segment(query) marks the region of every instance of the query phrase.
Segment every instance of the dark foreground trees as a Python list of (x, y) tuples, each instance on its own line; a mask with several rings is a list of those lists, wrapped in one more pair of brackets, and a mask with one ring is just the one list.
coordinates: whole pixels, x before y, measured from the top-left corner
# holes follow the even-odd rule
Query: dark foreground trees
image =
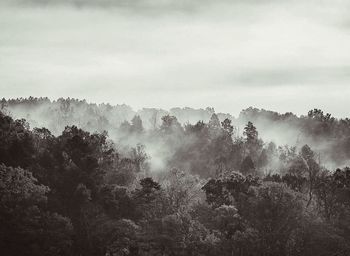
[[(229, 120), (220, 123), (214, 115), (208, 124), (201, 122), (183, 128), (173, 116), (163, 118), (163, 125), (151, 134), (151, 138), (176, 144), (174, 156), (168, 163), (178, 164), (184, 171), (174, 168), (149, 176), (147, 148), (138, 144), (128, 152), (121, 152), (105, 133), (89, 133), (75, 126), (67, 126), (59, 137), (44, 128), (30, 130), (25, 120), (14, 120), (0, 112), (0, 253), (6, 255), (97, 255), (170, 256), (174, 255), (193, 256), (215, 255), (266, 256), (350, 255), (350, 172), (348, 168), (339, 169), (333, 173), (327, 171), (318, 164), (315, 154), (310, 147), (305, 146), (298, 151), (294, 148), (277, 148), (274, 144), (264, 145), (252, 123), (246, 126), (246, 137), (233, 139), (234, 130)], [(140, 120), (137, 116), (129, 126), (135, 126), (128, 134), (144, 134)], [(263, 173), (273, 163), (280, 168), (279, 172)]]
[(68, 255), (72, 244), (72, 234), (73, 228), (70, 219), (54, 212), (47, 211), (47, 195), (49, 192), (49, 188), (43, 185), (38, 184), (37, 181), (30, 172), (20, 168), (7, 167), (1, 163), (0, 168), (0, 246), (2, 255)]
[[(206, 224), (220, 230), (222, 247), (225, 251), (223, 255), (344, 255), (348, 255), (350, 249), (349, 245), (349, 233), (347, 225), (340, 225), (323, 218), (322, 213), (314, 209), (307, 209), (308, 196), (292, 189), (282, 182), (263, 182), (249, 176), (245, 177), (238, 173), (234, 173), (220, 179), (211, 180), (203, 187), (207, 197), (207, 202), (212, 206), (207, 212)], [(348, 221), (349, 216), (342, 215), (342, 221)], [(315, 202), (315, 208), (322, 206)], [(342, 207), (349, 209), (343, 202)]]

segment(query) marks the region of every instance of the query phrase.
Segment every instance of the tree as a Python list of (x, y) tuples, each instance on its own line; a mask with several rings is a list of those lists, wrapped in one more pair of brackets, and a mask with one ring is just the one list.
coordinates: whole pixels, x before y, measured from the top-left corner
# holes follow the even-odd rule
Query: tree
[(134, 255), (138, 255), (138, 236), (141, 231), (141, 227), (139, 226), (133, 221), (129, 219), (121, 219), (117, 220), (109, 218), (103, 217), (99, 217), (95, 222), (94, 226), (96, 226), (93, 236), (94, 236), (94, 241), (98, 242), (99, 252), (98, 250), (99, 255), (115, 255), (119, 256)]
[(142, 120), (139, 115), (135, 115), (131, 121), (131, 131), (133, 132), (140, 133), (144, 130), (142, 122)]
[(204, 122), (203, 121), (199, 121), (194, 125), (190, 124), (186, 124), (185, 127), (185, 132), (189, 134), (194, 134), (198, 135), (202, 133), (205, 130), (206, 126)]
[(48, 197), (51, 209), (61, 214), (70, 218), (74, 227), (74, 251), (77, 253), (90, 252), (94, 250), (91, 238), (91, 221), (99, 211), (97, 204), (98, 194), (103, 183), (106, 170), (112, 168), (115, 156), (113, 148), (108, 144), (106, 134), (91, 134), (76, 127), (66, 127), (61, 136), (55, 138), (54, 143), (48, 147), (46, 154), (39, 154), (37, 157), (38, 164), (43, 166), (47, 170), (45, 175), (42, 179), (44, 184), (48, 184), (52, 191)]
[(232, 136), (234, 131), (234, 128), (232, 124), (231, 125), (232, 121), (230, 119), (226, 118), (222, 123), (221, 121), (222, 128), (230, 135), (228, 136)]
[(264, 183), (260, 186), (256, 187), (251, 187), (252, 191), (248, 195), (248, 199), (241, 204), (240, 211), (242, 215), (258, 233), (258, 240), (257, 251), (262, 252), (266, 255), (286, 255), (289, 241), (294, 230), (300, 227), (300, 220), (302, 216), (303, 206), (301, 195), (291, 190), (285, 185), (282, 183)]
[(7, 167), (1, 163), (0, 168), (0, 250), (6, 255), (70, 255), (70, 249), (72, 244), (71, 237), (72, 226), (69, 219), (55, 213), (46, 212), (45, 208), (47, 201), (47, 193), (50, 191), (48, 187), (38, 184), (37, 181), (29, 171), (19, 168)]
[(308, 177), (309, 187), (309, 199), (308, 204), (309, 206), (311, 202), (313, 197), (313, 191), (316, 179), (316, 177), (320, 170), (320, 168), (316, 161), (314, 159), (314, 153), (308, 145), (304, 145), (301, 149), (300, 155), (305, 165)]
[(348, 219), (350, 222), (350, 217), (349, 213), (350, 207), (350, 168), (345, 168), (343, 169), (337, 169), (333, 174), (328, 172), (324, 172), (316, 178), (315, 187), (315, 192), (317, 199), (317, 201), (320, 211), (327, 221), (338, 222)]
[(256, 171), (254, 163), (250, 156), (246, 156), (248, 157), (245, 157), (241, 165), (240, 171), (245, 175), (251, 174), (255, 174)]
[(208, 126), (212, 129), (220, 128), (221, 127), (219, 118), (218, 117), (215, 113), (213, 113), (209, 121)]
[(0, 112), (0, 163), (3, 163), (9, 166), (26, 168), (33, 163), (34, 146), (34, 142), (33, 137), (29, 129), (29, 125), (24, 119), (18, 120), (14, 120), (9, 116), (7, 116)]
[(132, 156), (131, 157), (135, 163), (136, 168), (136, 172), (141, 172), (142, 170), (144, 174), (147, 174), (148, 169), (147, 169), (148, 167), (146, 163), (146, 160), (149, 158), (145, 150), (145, 146), (140, 144), (137, 144), (135, 149), (134, 147), (131, 152)]
[(135, 215), (137, 219), (151, 219), (160, 214), (162, 214), (159, 204), (162, 204), (162, 193), (160, 184), (149, 177), (140, 180), (140, 187), (136, 189), (133, 193), (133, 197), (136, 207)]
[(172, 212), (188, 212), (190, 208), (201, 200), (204, 196), (202, 189), (203, 184), (198, 176), (193, 176), (183, 171), (173, 168), (163, 179), (162, 186), (164, 190), (165, 195), (169, 203), (169, 207)]
[(161, 130), (166, 131), (174, 130), (182, 128), (176, 117), (174, 116), (166, 115), (161, 118), (162, 120), (162, 124), (160, 128)]
[(255, 164), (257, 162), (262, 150), (263, 144), (262, 139), (261, 141), (258, 137), (258, 132), (256, 128), (253, 124), (253, 123), (249, 121), (247, 125), (245, 126), (243, 134), (245, 137), (245, 156), (249, 155)]
[(256, 128), (253, 124), (253, 123), (249, 121), (245, 127), (244, 130), (243, 134), (246, 138), (246, 142), (249, 144), (255, 144), (257, 142), (258, 138), (258, 132)]
[(222, 205), (230, 205), (234, 202), (238, 205), (242, 196), (248, 193), (250, 186), (259, 186), (259, 179), (250, 175), (246, 176), (240, 173), (236, 172), (231, 172), (217, 179), (211, 179), (201, 188), (205, 191), (206, 195), (206, 200), (211, 206), (218, 207)]

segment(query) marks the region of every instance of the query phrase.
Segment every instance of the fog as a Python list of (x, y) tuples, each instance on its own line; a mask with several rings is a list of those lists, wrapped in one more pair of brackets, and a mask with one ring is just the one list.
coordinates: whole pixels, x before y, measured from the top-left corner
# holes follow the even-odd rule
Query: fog
[(53, 99), (60, 97), (84, 98), (92, 102), (118, 104), (126, 103), (136, 109), (146, 107), (169, 108), (187, 106), (197, 108), (214, 107), (218, 111), (237, 115), (241, 109), (251, 106), (284, 112), (289, 111), (302, 115), (315, 106), (340, 117), (346, 116), (349, 112), (344, 106), (350, 93), (348, 83), (350, 79), (350, 41), (348, 12), (350, 4), (346, 1), (243, 1), (136, 1), (128, 4), (124, 1), (68, 1), (1, 1), (0, 18), (0, 91), (2, 97), (48, 96)]

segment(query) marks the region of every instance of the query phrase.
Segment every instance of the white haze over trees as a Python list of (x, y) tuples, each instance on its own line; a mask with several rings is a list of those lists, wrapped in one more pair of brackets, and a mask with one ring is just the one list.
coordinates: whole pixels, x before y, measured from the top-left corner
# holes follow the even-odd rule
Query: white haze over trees
[[(214, 108), (199, 109), (187, 108), (172, 108), (168, 110), (156, 108), (144, 108), (136, 111), (127, 105), (117, 105), (89, 103), (85, 100), (71, 99), (59, 99), (53, 102), (47, 98), (1, 99), (1, 111), (8, 114), (17, 119), (25, 119), (32, 128), (46, 127), (55, 135), (61, 134), (65, 127), (73, 125), (90, 132), (108, 132), (109, 138), (115, 142), (121, 152), (130, 152), (139, 146), (148, 156), (150, 171), (163, 171), (173, 168), (184, 168), (189, 171), (193, 171), (191, 166), (196, 165), (196, 161), (210, 152), (200, 153), (186, 160), (181, 157), (188, 153), (193, 154), (204, 147), (198, 141), (205, 143), (205, 139), (198, 137), (196, 133), (204, 127), (217, 119), (216, 124), (221, 129), (225, 129), (225, 120), (229, 120), (228, 128), (232, 125), (231, 138), (234, 144), (240, 145), (240, 141), (244, 141), (244, 134), (246, 126), (250, 121), (256, 127), (259, 139), (259, 147), (254, 149), (256, 156), (253, 162), (256, 166), (260, 157), (265, 157), (263, 151), (275, 150), (273, 159), (261, 170), (267, 172), (278, 172), (281, 167), (278, 158), (292, 150), (299, 151), (306, 143), (314, 150), (319, 164), (330, 169), (349, 165), (350, 133), (349, 127), (350, 123), (349, 119), (336, 119), (329, 114), (317, 109), (311, 110), (301, 116), (297, 116), (291, 112), (281, 113), (251, 107), (241, 111), (236, 117), (228, 113), (217, 113)], [(235, 158), (240, 163), (229, 168), (240, 168), (241, 156), (234, 156), (231, 151), (229, 158)], [(168, 128), (170, 131), (163, 134)], [(196, 136), (191, 136), (192, 131)], [(227, 145), (228, 148), (234, 145)]]

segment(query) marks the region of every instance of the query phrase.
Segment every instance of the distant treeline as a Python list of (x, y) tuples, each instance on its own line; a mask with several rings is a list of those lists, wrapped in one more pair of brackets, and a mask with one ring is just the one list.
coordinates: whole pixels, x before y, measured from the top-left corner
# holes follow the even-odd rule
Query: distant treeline
[[(164, 146), (164, 152), (158, 152), (159, 144), (164, 144), (151, 136), (153, 133), (161, 128), (164, 116), (174, 117), (181, 127), (183, 132), (192, 125), (201, 126), (201, 123), (208, 123), (214, 113), (219, 120), (218, 127), (226, 119), (230, 120), (233, 127), (232, 136), (235, 141), (243, 136), (244, 128), (248, 122), (252, 122), (259, 132), (260, 139), (264, 140), (266, 148), (271, 141), (278, 147), (295, 147), (299, 150), (303, 145), (308, 144), (315, 152), (321, 164), (332, 169), (337, 167), (350, 165), (350, 118), (337, 119), (319, 109), (310, 110), (305, 116), (297, 116), (292, 113), (280, 114), (276, 112), (253, 108), (243, 109), (237, 118), (225, 113), (216, 113), (213, 108), (200, 109), (184, 108), (173, 108), (168, 111), (154, 108), (146, 108), (136, 111), (126, 105), (94, 104), (88, 103), (84, 100), (70, 99), (59, 99), (53, 102), (47, 98), (1, 99), (0, 110), (15, 118), (25, 118), (32, 128), (37, 127), (47, 127), (54, 135), (59, 135), (65, 127), (74, 125), (89, 132), (101, 132), (106, 131), (113, 140), (124, 146), (135, 146), (138, 142), (149, 148), (155, 160), (160, 154), (163, 158), (167, 155), (173, 155), (177, 150), (170, 145)], [(134, 133), (131, 137), (129, 132), (132, 127), (132, 122), (137, 122), (143, 133)], [(179, 139), (175, 137), (175, 145), (180, 144)], [(159, 159), (160, 163), (168, 160)]]

